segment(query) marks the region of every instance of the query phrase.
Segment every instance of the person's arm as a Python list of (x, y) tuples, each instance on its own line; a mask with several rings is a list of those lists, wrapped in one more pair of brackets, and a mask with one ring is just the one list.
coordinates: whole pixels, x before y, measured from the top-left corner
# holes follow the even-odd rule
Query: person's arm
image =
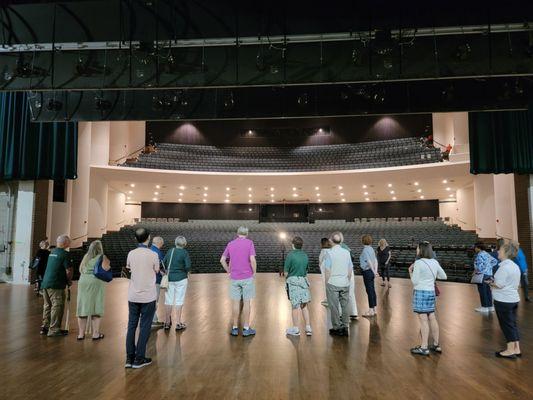
[(348, 275), (348, 279), (351, 280), (353, 272), (354, 267), (353, 266), (353, 262), (351, 256), (349, 258), (349, 262), (348, 264), (349, 268)]
[(226, 247), (221, 257), (220, 262), (222, 266), (226, 273), (230, 273), (230, 268), (227, 262), (228, 254), (228, 247)]
[(447, 276), (445, 272), (442, 267), (438, 263), (437, 274), (436, 278), (442, 280), (447, 280)]
[(127, 269), (131, 270), (130, 259), (130, 255), (128, 252), (126, 267)]
[(505, 268), (506, 267), (500, 267), (494, 276), (494, 279), (490, 285), (493, 287), (501, 289), (502, 288), (506, 285), (507, 277), (507, 272)]
[(389, 264), (392, 256), (392, 252), (389, 247), (388, 253), (388, 257), (385, 264)]
[(250, 258), (250, 262), (254, 276), (256, 274), (257, 266), (256, 259), (255, 255), (251, 255)]
[(152, 252), (153, 254), (153, 269), (155, 273), (158, 273), (160, 269), (159, 262), (159, 257), (156, 253)]
[(376, 277), (379, 276), (378, 267), (378, 262), (377, 258), (374, 253), (375, 252), (372, 252), (371, 265), (372, 270), (374, 274)]
[(331, 261), (328, 253), (326, 253), (323, 260), (323, 268), (325, 276), (325, 282), (327, 283), (331, 275)]
[(109, 271), (111, 268), (110, 261), (107, 256), (103, 255), (102, 266), (102, 267), (105, 271)]
[(291, 261), (291, 253), (289, 253), (285, 259), (284, 266), (284, 272), (288, 274), (289, 272)]
[(420, 270), (416, 262), (410, 266), (409, 269), (410, 277), (413, 284), (415, 286), (419, 283), (420, 279)]
[(474, 261), (474, 265), (475, 273), (480, 273), (481, 271), (481, 265), (479, 253), (475, 256)]
[(185, 252), (185, 270), (188, 274), (190, 272), (191, 268), (191, 260), (188, 252), (186, 250)]

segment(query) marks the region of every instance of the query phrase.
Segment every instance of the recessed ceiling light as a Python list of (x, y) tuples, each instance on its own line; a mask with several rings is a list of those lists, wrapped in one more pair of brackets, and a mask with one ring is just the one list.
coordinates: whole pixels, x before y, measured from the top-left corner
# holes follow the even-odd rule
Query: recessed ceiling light
[(318, 192), (319, 188), (318, 185), (317, 187), (316, 185), (315, 190), (317, 190)]
[(417, 192), (420, 193), (422, 192), (422, 189), (417, 189)]
[(131, 191), (128, 191), (129, 194), (133, 194), (133, 191), (129, 190)]
[(316, 196), (319, 197), (320, 197), (320, 193), (316, 193)]
[(397, 199), (394, 195), (392, 198), (392, 200), (396, 200)]
[(158, 195), (160, 193), (158, 192), (154, 192), (154, 195)]
[(183, 196), (183, 193), (181, 192), (180, 191), (179, 196)]
[(276, 189), (274, 187), (270, 187), (270, 191), (274, 191)]
[(293, 197), (298, 197), (298, 195), (299, 194), (295, 193), (294, 192)]
[(227, 203), (228, 203), (231, 201), (228, 199), (223, 200)]
[(341, 190), (343, 189), (343, 186), (338, 186), (338, 189)]
[(249, 201), (248, 199), (248, 203), (252, 203), (252, 202), (251, 198)]
[(298, 189), (295, 187), (293, 187), (292, 190), (295, 191)]
[(317, 199), (317, 203), (318, 201), (319, 203), (323, 201), (321, 199)]
[(127, 196), (127, 199), (130, 200), (132, 198), (129, 196)]
[(251, 198), (252, 196), (252, 194), (247, 194), (249, 195), (247, 196)]
[(361, 187), (364, 189), (368, 188), (367, 187), (367, 185), (365, 184)]
[(179, 187), (180, 190), (184, 190), (185, 188), (185, 186), (181, 185)]
[(388, 187), (392, 187), (392, 184), (390, 183), (389, 182)]
[(160, 185), (156, 185), (156, 187), (155, 185), (156, 189), (160, 189)]
[(208, 190), (209, 189), (206, 185), (204, 188), (204, 190)]
[(207, 193), (203, 193), (203, 196), (206, 197), (207, 197)]
[(131, 187), (133, 187), (131, 188), (135, 187), (135, 184), (131, 183), (130, 186)]
[(344, 192), (343, 194), (341, 191), (340, 196), (344, 196)]
[(420, 199), (424, 199), (424, 196), (422, 195), (421, 194)]
[(226, 191), (229, 191), (230, 189), (230, 187), (226, 187)]
[(271, 199), (270, 202), (275, 202), (275, 200), (273, 199)]
[(394, 194), (395, 192), (396, 191), (392, 190), (391, 189), (390, 194)]
[(448, 187), (447, 186), (446, 191), (450, 191), (451, 189), (452, 188)]
[(367, 198), (364, 199), (367, 201), (371, 200), (367, 197)]
[(153, 201), (157, 201), (159, 199), (155, 197), (154, 196)]
[(417, 186), (419, 185), (419, 182), (414, 182), (414, 185)]
[(183, 202), (182, 201), (181, 197), (180, 199), (178, 199), (179, 202)]
[(364, 192), (364, 195), (368, 195), (368, 192)]
[(343, 202), (347, 201), (343, 198), (340, 200)]
[(252, 191), (252, 188), (250, 187), (248, 187), (248, 191)]
[(252, 210), (252, 208), (250, 208), (247, 210), (251, 212)]
[(454, 194), (450, 194), (449, 197), (454, 197)]
[(448, 183), (449, 182), (445, 179), (441, 182), (444, 184)]
[(207, 200), (205, 199), (203, 199), (204, 204)]
[(228, 198), (231, 196), (228, 194), (224, 195)]
[(322, 208), (319, 208), (318, 211), (321, 212), (323, 211)]
[(273, 197), (276, 195), (272, 194), (269, 196), (273, 198)]

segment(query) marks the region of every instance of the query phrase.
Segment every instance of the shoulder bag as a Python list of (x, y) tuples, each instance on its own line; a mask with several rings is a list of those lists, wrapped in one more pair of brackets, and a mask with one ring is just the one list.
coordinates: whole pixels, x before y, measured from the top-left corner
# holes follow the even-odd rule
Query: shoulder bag
[(171, 255), (168, 268), (165, 275), (163, 275), (161, 280), (160, 287), (163, 289), (168, 289), (169, 283), (169, 279), (168, 274), (169, 274), (175, 248), (171, 250)]
[(424, 262), (427, 266), (432, 274), (434, 278), (434, 286), (435, 296), (440, 296), (441, 293), (439, 288), (437, 284), (437, 280), (436, 276), (433, 272), (429, 264), (423, 260), (421, 258), (420, 261)]
[(107, 271), (103, 268), (102, 264), (104, 255), (102, 255), (95, 264), (94, 268), (93, 273), (96, 278), (101, 280), (105, 282), (111, 282), (113, 278), (113, 274), (111, 268)]
[(471, 278), (471, 279), (470, 283), (475, 284), (481, 284), (483, 283), (484, 275), (485, 274), (481, 273), (474, 272)]

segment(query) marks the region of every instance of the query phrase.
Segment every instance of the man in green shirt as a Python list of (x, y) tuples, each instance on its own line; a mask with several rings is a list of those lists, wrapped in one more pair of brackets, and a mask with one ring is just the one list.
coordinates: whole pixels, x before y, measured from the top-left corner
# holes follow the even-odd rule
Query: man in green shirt
[(296, 336), (300, 336), (300, 331), (298, 327), (299, 323), (299, 309), (301, 309), (305, 323), (305, 331), (307, 336), (312, 336), (312, 331), (307, 304), (310, 302), (311, 298), (307, 276), (308, 266), (309, 262), (307, 254), (302, 249), (303, 245), (303, 241), (301, 237), (295, 236), (292, 241), (293, 250), (289, 252), (286, 258), (284, 268), (286, 275), (286, 286), (288, 297), (291, 303), (292, 309), (292, 314), (293, 326), (286, 330), (287, 335)]
[(41, 286), (43, 290), (44, 307), (43, 312), (43, 320), (40, 333), (49, 337), (63, 336), (68, 334), (68, 331), (60, 329), (63, 316), (65, 297), (65, 288), (71, 285), (72, 273), (71, 258), (69, 254), (66, 250), (70, 245), (70, 238), (66, 235), (62, 235), (57, 238), (57, 247), (53, 249), (48, 259), (46, 270)]

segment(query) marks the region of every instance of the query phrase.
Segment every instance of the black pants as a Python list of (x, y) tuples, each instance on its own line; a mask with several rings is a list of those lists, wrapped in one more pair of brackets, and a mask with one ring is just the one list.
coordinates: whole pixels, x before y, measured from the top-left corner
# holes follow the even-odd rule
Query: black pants
[(507, 342), (512, 342), (519, 341), (519, 333), (517, 323), (517, 313), (518, 303), (509, 303), (494, 301), (494, 305), (497, 316), (499, 323), (504, 335)]
[(373, 308), (376, 307), (377, 303), (377, 298), (375, 290), (374, 281), (375, 276), (372, 270), (368, 269), (370, 270), (365, 270), (361, 273), (363, 273), (363, 277), (364, 283), (368, 298), (369, 308)]
[(521, 274), (521, 284), (525, 300), (529, 299), (528, 288), (529, 283), (528, 282), (528, 276), (527, 272)]
[[(480, 297), (481, 306), (484, 307), (492, 307), (493, 305), (492, 292), (490, 287), (487, 283), (483, 282), (483, 283), (477, 285)], [(488, 275), (484, 275), (483, 279), (485, 280), (490, 278), (492, 276)]]
[[(128, 302), (129, 308), (129, 314), (126, 341), (126, 350), (128, 358), (145, 358), (146, 347), (150, 334), (152, 321), (156, 308), (156, 302), (154, 301), (149, 303), (140, 303)], [(137, 342), (135, 345), (135, 335), (140, 320), (139, 334)]]
[(388, 264), (380, 264), (379, 267), (380, 274), (382, 278), (383, 282), (384, 282), (386, 277), (387, 281), (390, 281), (390, 264), (386, 263)]

